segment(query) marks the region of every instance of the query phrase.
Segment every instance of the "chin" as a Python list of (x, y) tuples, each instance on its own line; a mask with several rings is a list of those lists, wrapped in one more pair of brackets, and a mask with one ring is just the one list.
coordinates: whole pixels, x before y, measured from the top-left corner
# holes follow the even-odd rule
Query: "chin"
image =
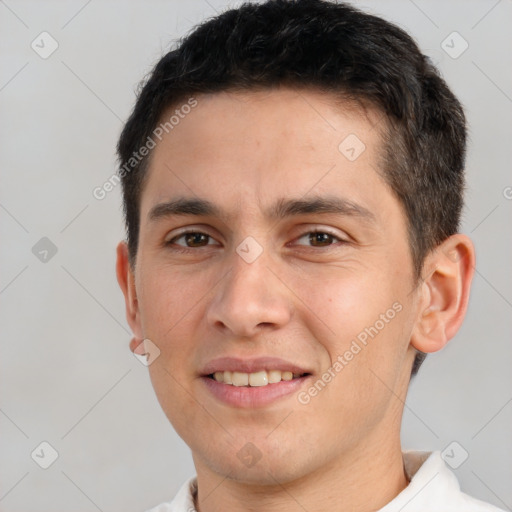
[[(234, 450), (232, 446), (225, 450), (211, 450), (211, 445), (206, 453), (201, 458), (202, 464), (206, 465), (214, 472), (236, 482), (253, 485), (268, 486), (274, 486), (278, 484), (286, 484), (295, 480), (299, 479), (315, 469), (306, 453), (298, 447), (294, 450), (287, 450), (289, 454), (283, 455), (282, 450), (276, 450), (272, 447), (259, 445), (261, 449), (256, 448), (256, 443), (246, 443), (236, 443), (237, 446), (241, 444), (242, 448)], [(193, 460), (196, 464), (196, 455)], [(295, 452), (295, 457), (290, 456)]]

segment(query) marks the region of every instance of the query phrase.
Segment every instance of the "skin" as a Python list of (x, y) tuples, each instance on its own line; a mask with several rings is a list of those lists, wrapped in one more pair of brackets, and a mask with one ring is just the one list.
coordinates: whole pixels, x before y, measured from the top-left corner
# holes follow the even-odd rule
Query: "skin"
[[(117, 277), (126, 300), (127, 317), (134, 334), (130, 349), (149, 337), (162, 353), (148, 368), (159, 402), (177, 432), (191, 448), (198, 481), (197, 509), (203, 512), (221, 511), (374, 510), (381, 508), (406, 487), (400, 443), (400, 423), (416, 348), (429, 353), (440, 350), (459, 328), (465, 313), (474, 264), (474, 248), (465, 235), (454, 235), (427, 256), (420, 281), (415, 280), (405, 217), (400, 204), (379, 174), (381, 114), (336, 102), (320, 91), (283, 89), (269, 91), (226, 93), (197, 96), (198, 104), (154, 149), (141, 200), (141, 228), (135, 268), (130, 268), (125, 241), (117, 249)], [(224, 404), (211, 395), (200, 378), (200, 367), (216, 357), (276, 356), (312, 370), (314, 382), (346, 352), (355, 338), (397, 302), (402, 310), (307, 404), (300, 404), (295, 393), (264, 407), (243, 409)], [(275, 219), (265, 214), (277, 200), (322, 198), (327, 196), (345, 199), (367, 211), (368, 215), (312, 212)], [(148, 212), (157, 205), (176, 198), (204, 198), (221, 209), (221, 215), (173, 215), (151, 220)], [(355, 161), (349, 161), (337, 147), (350, 134), (355, 134), (367, 147)], [(235, 250), (250, 235), (264, 250), (254, 262), (248, 264)], [(250, 441), (262, 457), (249, 468), (236, 453)], [(184, 229), (209, 235), (187, 247), (186, 237), (177, 238)], [(316, 241), (307, 234), (314, 230), (333, 234)]]

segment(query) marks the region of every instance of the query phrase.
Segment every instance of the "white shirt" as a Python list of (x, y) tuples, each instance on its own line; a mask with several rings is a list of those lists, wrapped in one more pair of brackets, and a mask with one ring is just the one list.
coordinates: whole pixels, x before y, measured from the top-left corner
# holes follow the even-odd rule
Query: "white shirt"
[[(410, 482), (408, 486), (389, 503), (377, 512), (505, 512), (500, 509), (462, 493), (456, 477), (443, 460), (439, 451), (431, 453), (424, 452), (407, 451), (403, 453), (405, 471)], [(164, 503), (146, 512), (197, 512), (194, 503), (194, 496), (197, 491), (197, 481), (195, 476), (184, 483), (173, 500), (169, 502)]]

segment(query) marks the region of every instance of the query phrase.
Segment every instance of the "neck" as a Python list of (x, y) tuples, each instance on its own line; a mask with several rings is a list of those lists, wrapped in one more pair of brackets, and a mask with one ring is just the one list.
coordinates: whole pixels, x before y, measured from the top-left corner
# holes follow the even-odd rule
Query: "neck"
[(241, 512), (259, 510), (284, 512), (301, 510), (329, 510), (336, 512), (351, 510), (366, 512), (378, 510), (387, 504), (407, 486), (408, 482), (404, 471), (402, 455), (398, 435), (396, 442), (391, 446), (388, 440), (387, 446), (366, 439), (364, 446), (349, 453), (336, 456), (320, 469), (289, 482), (281, 483), (271, 476), (270, 483), (263, 485), (250, 484), (215, 473), (203, 466), (196, 464), (197, 471), (198, 493), (196, 500), (197, 512), (219, 512), (227, 510)]

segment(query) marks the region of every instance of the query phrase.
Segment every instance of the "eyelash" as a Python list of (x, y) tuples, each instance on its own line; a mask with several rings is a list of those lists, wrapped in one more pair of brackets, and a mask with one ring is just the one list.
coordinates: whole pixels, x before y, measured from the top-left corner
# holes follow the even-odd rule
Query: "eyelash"
[[(214, 244), (208, 244), (204, 246), (196, 247), (191, 247), (175, 244), (176, 241), (188, 235), (194, 234), (195, 235), (204, 235), (210, 239), (214, 238), (210, 235), (200, 231), (191, 230), (183, 232), (169, 240), (165, 242), (165, 246), (170, 247), (177, 252), (188, 252), (207, 247)], [(326, 230), (316, 229), (314, 230), (306, 231), (294, 240), (299, 240), (304, 237), (313, 234), (326, 234), (339, 244), (343, 245), (349, 243), (349, 242)], [(326, 246), (305, 246), (311, 249), (327, 249), (338, 246), (337, 244), (333, 243)]]

